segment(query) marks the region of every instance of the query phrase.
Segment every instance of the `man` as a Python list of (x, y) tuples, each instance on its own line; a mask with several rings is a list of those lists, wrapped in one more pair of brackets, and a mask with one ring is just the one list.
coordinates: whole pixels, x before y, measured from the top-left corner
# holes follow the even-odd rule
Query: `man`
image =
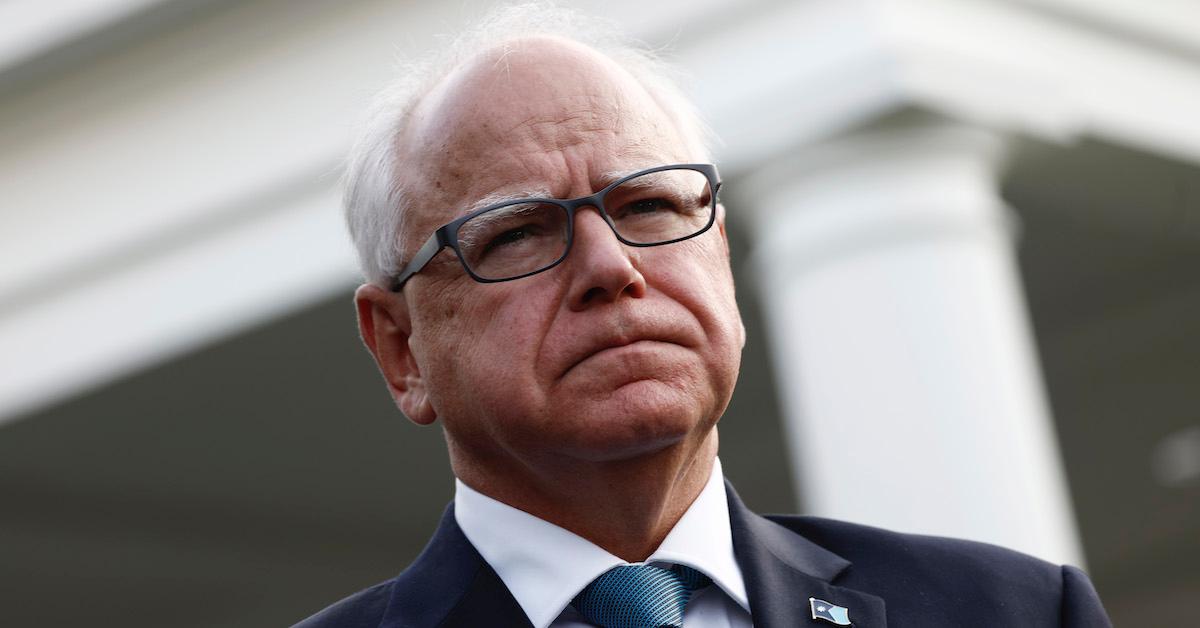
[(398, 577), (347, 598), (305, 621), (302, 626), (806, 626), (1103, 626), (1108, 621), (1085, 575), (996, 547), (900, 534), (811, 518), (764, 519), (747, 511), (720, 473), (716, 424), (731, 398), (745, 334), (734, 298), (719, 181), (687, 105), (643, 63), (622, 63), (572, 39), (538, 34), (517, 36), (462, 54), (391, 108), (383, 107), (351, 163), (347, 198), (351, 227), (370, 280), (355, 293), (362, 335), (400, 409), (417, 424), (442, 423), (458, 485), (455, 500), (425, 552)]

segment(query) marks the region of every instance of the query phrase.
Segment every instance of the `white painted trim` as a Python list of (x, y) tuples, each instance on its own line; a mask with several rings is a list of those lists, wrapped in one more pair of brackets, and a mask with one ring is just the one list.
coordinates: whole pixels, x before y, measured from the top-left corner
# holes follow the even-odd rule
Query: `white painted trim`
[(0, 421), (206, 345), (215, 339), (295, 310), (355, 285), (357, 272), (338, 214), (329, 209), (337, 203), (336, 191), (328, 187), (292, 202), (288, 207), (247, 220), (237, 227), (177, 246), (143, 263), (121, 268), (79, 284), (63, 283), (50, 299), (40, 300), (6, 317), (0, 331)]
[(1181, 52), (1200, 55), (1200, 5), (1193, 0), (1154, 0), (1150, 2), (1131, 2), (1127, 0), (1011, 0), (1060, 15), (1065, 20), (1084, 24), (1101, 26), (1134, 37), (1140, 38), (1149, 43), (1158, 43), (1175, 47)]
[(0, 3), (0, 74), (57, 48), (63, 47), (80, 38), (109, 28), (153, 6), (162, 4), (165, 0), (56, 0), (52, 2), (41, 0), (6, 0)]
[(1028, 6), (1000, 0), (831, 0), (823, 2), (776, 3), (741, 21), (733, 21), (712, 36), (680, 42), (682, 60), (693, 74), (703, 78), (695, 95), (723, 141), (722, 162), (730, 169), (752, 169), (757, 161), (848, 130), (901, 107), (918, 107), (957, 119), (1062, 143), (1088, 135), (1200, 164), (1200, 64), (1200, 59), (1188, 59), (1142, 41), (1072, 23)]

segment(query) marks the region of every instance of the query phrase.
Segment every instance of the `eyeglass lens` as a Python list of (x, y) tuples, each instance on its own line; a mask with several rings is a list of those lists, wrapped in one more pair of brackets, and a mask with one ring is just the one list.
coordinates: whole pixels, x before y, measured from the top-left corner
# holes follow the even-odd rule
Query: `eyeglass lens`
[[(498, 207), (474, 217), (459, 226), (458, 243), (464, 261), (474, 274), (484, 279), (501, 280), (532, 273), (555, 264), (566, 254), (570, 238), (567, 209), (555, 203), (517, 203)], [(702, 172), (686, 169), (671, 169), (646, 174), (627, 180), (609, 191), (603, 198), (604, 210), (617, 234), (628, 243), (648, 245), (662, 243), (696, 235), (709, 225), (715, 205), (707, 177)]]

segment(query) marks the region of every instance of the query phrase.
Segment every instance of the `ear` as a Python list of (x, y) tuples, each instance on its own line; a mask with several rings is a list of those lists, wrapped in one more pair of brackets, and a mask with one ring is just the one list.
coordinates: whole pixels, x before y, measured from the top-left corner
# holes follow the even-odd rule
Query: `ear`
[[(731, 259), (731, 253), (726, 228), (726, 211), (723, 204), (718, 203), (716, 220), (726, 252), (727, 259)], [(738, 324), (740, 331), (740, 340), (739, 347), (744, 350), (746, 342), (746, 332), (744, 322), (739, 311), (738, 318)]]
[(407, 303), (403, 296), (372, 284), (364, 284), (356, 290), (355, 301), (362, 340), (374, 358), (397, 407), (412, 421), (420, 425), (427, 425), (437, 420), (436, 412), (431, 404), (426, 385), (410, 346), (412, 327)]

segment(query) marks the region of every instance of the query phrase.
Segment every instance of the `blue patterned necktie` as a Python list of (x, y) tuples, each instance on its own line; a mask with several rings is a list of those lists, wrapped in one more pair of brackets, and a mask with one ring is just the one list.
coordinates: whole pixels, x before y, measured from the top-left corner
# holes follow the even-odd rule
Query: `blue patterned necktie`
[(627, 565), (615, 567), (599, 576), (573, 599), (573, 606), (589, 621), (603, 628), (681, 628), (684, 610), (693, 591), (712, 583), (707, 576), (689, 567), (676, 565), (669, 569), (646, 565)]

